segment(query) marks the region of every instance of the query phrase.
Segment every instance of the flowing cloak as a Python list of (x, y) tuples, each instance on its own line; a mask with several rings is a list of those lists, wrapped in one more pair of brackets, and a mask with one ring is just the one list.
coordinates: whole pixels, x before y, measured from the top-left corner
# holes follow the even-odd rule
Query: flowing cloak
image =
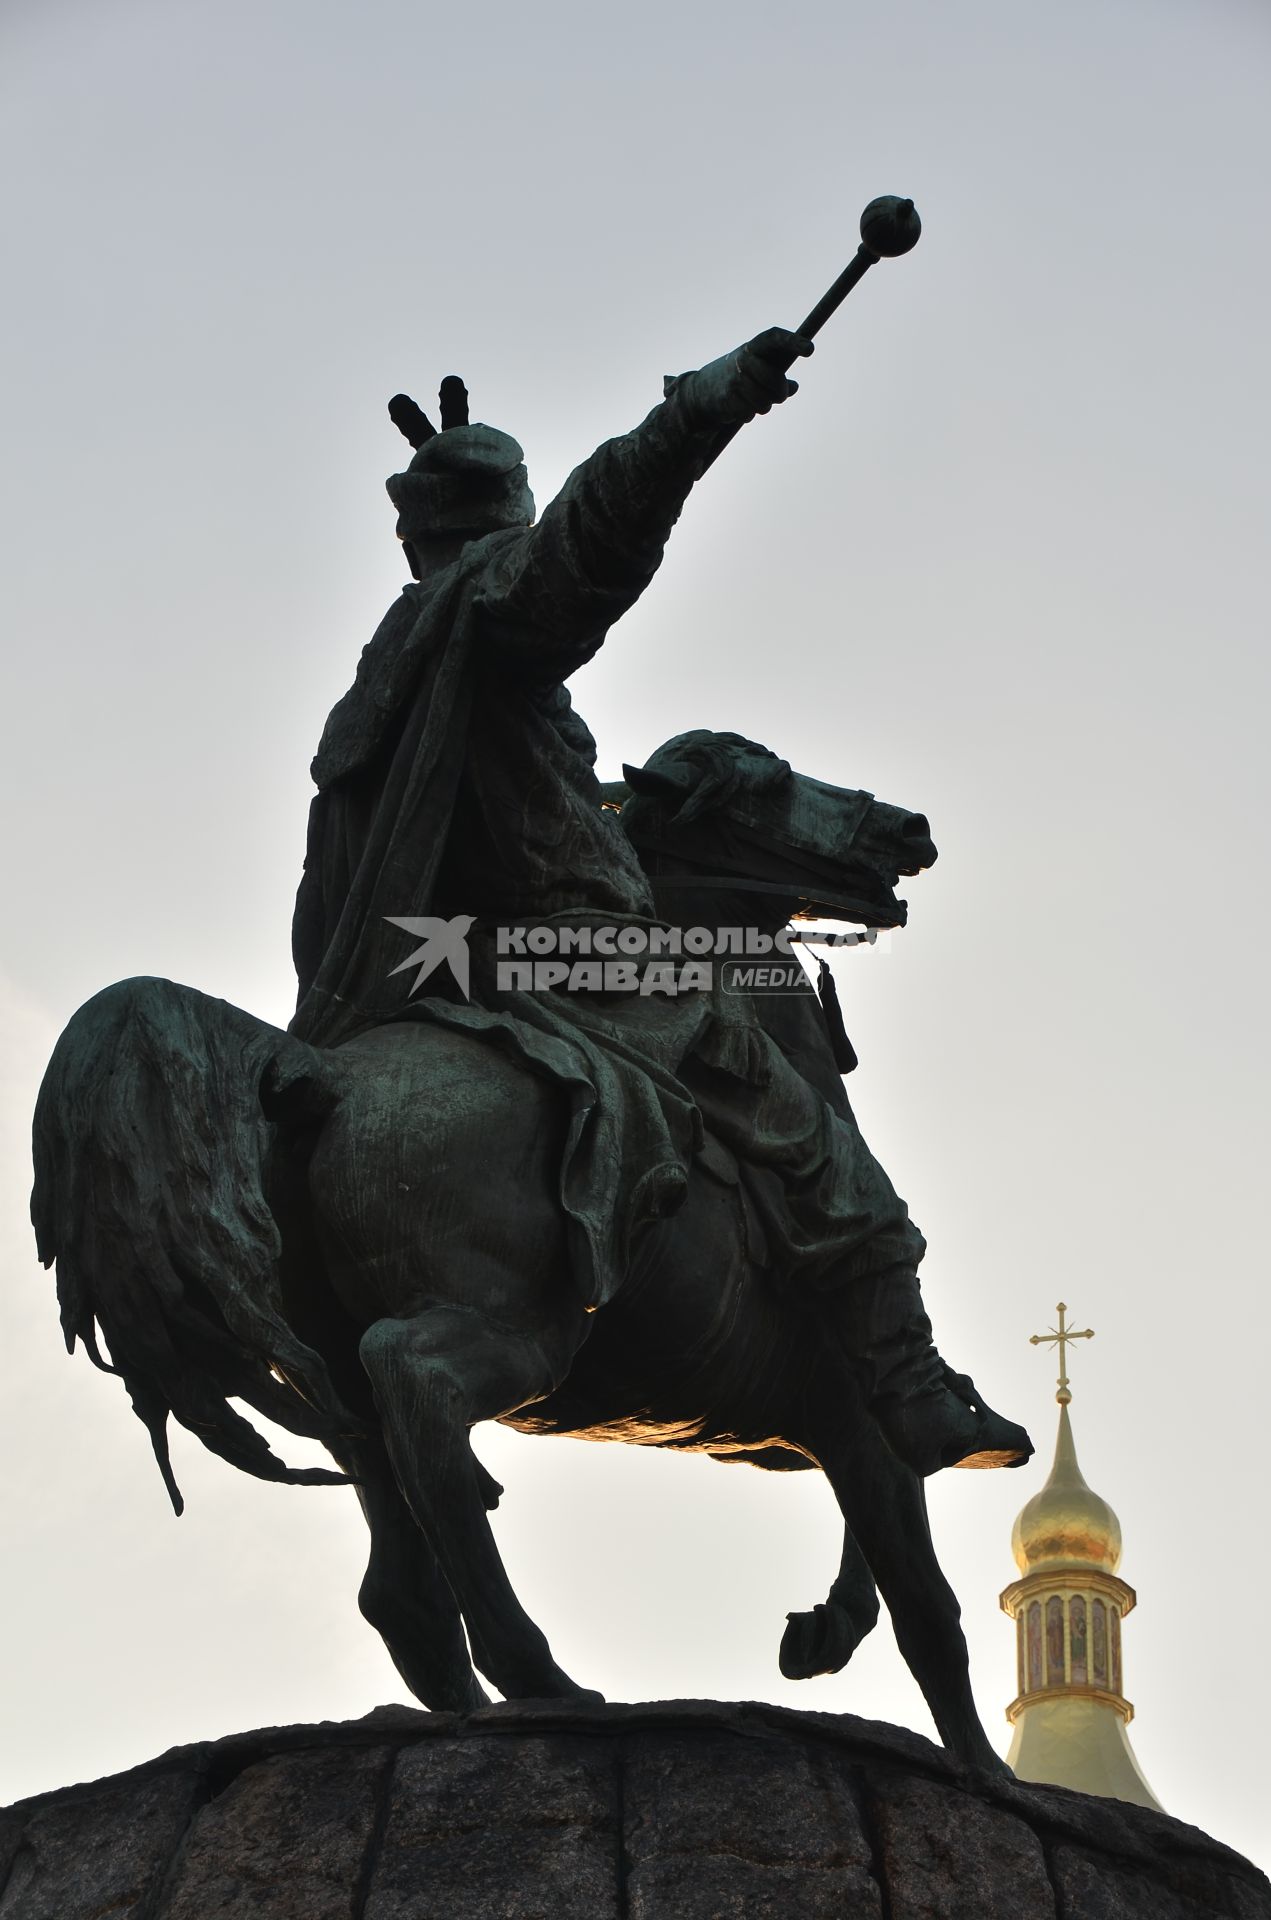
[[(588, 1306), (604, 1305), (623, 1284), (637, 1230), (679, 1205), (706, 1123), (743, 1164), (778, 1269), (816, 1288), (916, 1265), (924, 1241), (860, 1135), (840, 1086), (834, 1099), (812, 1089), (790, 1036), (771, 1036), (746, 995), (502, 992), (495, 982), (492, 928), (502, 925), (628, 923), (652, 918), (650, 888), (616, 817), (602, 808), (592, 742), (563, 685), (650, 582), (690, 487), (718, 451), (719, 425), (695, 418), (687, 379), (633, 433), (608, 443), (574, 472), (537, 527), (495, 533), (466, 544), (455, 563), (406, 588), (364, 651), (353, 687), (331, 714), (312, 768), (317, 786), (292, 936), (301, 994), (291, 1031), (318, 1047), (336, 1048), (372, 1027), (395, 1021), (433, 1021), (502, 1048), (559, 1089), (570, 1113), (558, 1182), (575, 1284)], [(400, 969), (410, 945), (392, 918), (472, 915), (470, 1001), (439, 968), (416, 995)]]
[[(454, 563), (405, 588), (362, 654), (354, 684), (329, 717), (312, 769), (317, 788), (292, 932), (300, 999), (290, 1030), (313, 1045), (333, 1049), (371, 1027), (400, 1020), (433, 1020), (502, 1047), (564, 1090), (571, 1112), (560, 1178), (576, 1283), (592, 1307), (610, 1299), (623, 1280), (636, 1230), (679, 1205), (702, 1133), (697, 1107), (675, 1070), (711, 1016), (709, 998), (493, 991), (492, 926), (586, 919), (612, 924), (653, 917), (650, 889), (614, 814), (602, 809), (591, 736), (571, 706), (562, 681), (595, 654), (610, 627), (649, 584), (688, 492), (718, 447), (719, 425), (697, 419), (681, 385), (633, 433), (607, 443), (573, 473), (538, 525), (470, 540)], [(400, 968), (410, 942), (390, 917), (451, 915), (472, 914), (472, 1001), (463, 1002), (440, 970), (413, 999)]]

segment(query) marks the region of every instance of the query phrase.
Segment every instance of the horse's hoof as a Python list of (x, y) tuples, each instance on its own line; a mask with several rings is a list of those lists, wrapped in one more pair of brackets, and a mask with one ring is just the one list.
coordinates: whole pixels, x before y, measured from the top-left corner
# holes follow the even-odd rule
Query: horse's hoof
[(544, 1704), (578, 1706), (602, 1706), (606, 1704), (605, 1697), (602, 1693), (569, 1682), (564, 1685), (549, 1688), (536, 1687), (531, 1691), (522, 1691), (504, 1696), (511, 1704)]
[(818, 1604), (811, 1612), (789, 1613), (779, 1652), (779, 1668), (785, 1678), (806, 1679), (841, 1671), (874, 1623), (859, 1625), (847, 1611), (832, 1601)]
[(605, 1704), (603, 1693), (581, 1686), (556, 1664), (550, 1661), (545, 1665), (538, 1666), (536, 1672), (523, 1669), (520, 1678), (507, 1673), (502, 1679), (488, 1668), (483, 1669), (508, 1702), (565, 1702), (573, 1704)]

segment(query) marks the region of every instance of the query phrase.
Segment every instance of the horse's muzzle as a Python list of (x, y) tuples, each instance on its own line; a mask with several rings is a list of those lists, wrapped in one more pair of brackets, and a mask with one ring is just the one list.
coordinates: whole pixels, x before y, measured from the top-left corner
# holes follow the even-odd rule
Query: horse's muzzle
[(926, 816), (919, 814), (905, 815), (899, 836), (901, 864), (899, 870), (903, 876), (911, 877), (932, 866), (938, 858), (938, 851), (930, 836), (930, 827)]

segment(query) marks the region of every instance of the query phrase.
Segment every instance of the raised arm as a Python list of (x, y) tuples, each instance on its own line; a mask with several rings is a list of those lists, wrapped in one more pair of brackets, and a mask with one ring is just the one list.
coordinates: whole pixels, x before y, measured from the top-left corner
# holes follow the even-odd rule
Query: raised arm
[(785, 400), (798, 389), (785, 371), (794, 359), (813, 351), (810, 340), (775, 327), (718, 360), (666, 383), (666, 397), (634, 431), (606, 443), (572, 473), (537, 525), (494, 572), (481, 600), (481, 618), (488, 640), (527, 667), (538, 665), (563, 678), (595, 653), (613, 622), (634, 603), (652, 578), (689, 491), (739, 426)]

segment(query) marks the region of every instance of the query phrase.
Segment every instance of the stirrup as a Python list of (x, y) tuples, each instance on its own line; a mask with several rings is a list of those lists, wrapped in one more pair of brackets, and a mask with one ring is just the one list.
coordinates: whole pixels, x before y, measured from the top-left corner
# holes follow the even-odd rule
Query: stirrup
[(1034, 1451), (1030, 1438), (1024, 1429), (981, 1404), (979, 1411), (979, 1430), (971, 1449), (955, 1458), (944, 1460), (943, 1465), (974, 1469), (1011, 1468), (1021, 1466), (1031, 1457)]
[(1024, 1429), (996, 1414), (976, 1395), (973, 1403), (946, 1387), (909, 1401), (889, 1400), (873, 1409), (890, 1447), (918, 1475), (925, 1477), (950, 1466), (985, 1469), (1021, 1466), (1033, 1453), (1032, 1443)]
[(979, 1418), (980, 1428), (972, 1451), (944, 1460), (942, 1465), (969, 1468), (1015, 1467), (1024, 1464), (1034, 1451), (1031, 1440), (1024, 1429), (1000, 1415), (986, 1404), (970, 1376), (956, 1373), (943, 1359), (942, 1365), (946, 1387)]

